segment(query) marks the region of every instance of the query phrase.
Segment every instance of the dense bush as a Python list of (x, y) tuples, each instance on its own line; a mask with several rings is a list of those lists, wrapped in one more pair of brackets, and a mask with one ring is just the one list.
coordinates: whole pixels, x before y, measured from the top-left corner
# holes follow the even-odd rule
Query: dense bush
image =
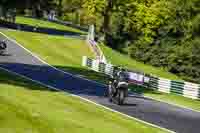
[[(200, 82), (200, 0), (141, 0), (143, 1), (135, 0), (110, 0), (106, 1), (94, 0), (88, 0), (85, 6), (89, 15), (95, 18), (95, 23), (102, 22), (102, 25), (97, 24), (100, 27), (106, 28), (106, 30), (102, 30), (104, 34), (105, 38), (105, 43), (117, 49), (122, 51), (125, 49), (128, 54), (133, 58), (142, 62), (153, 65), (158, 67), (162, 67), (173, 73), (174, 73), (189, 81)], [(128, 46), (126, 42), (130, 42)], [(106, 16), (109, 15), (110, 17)]]

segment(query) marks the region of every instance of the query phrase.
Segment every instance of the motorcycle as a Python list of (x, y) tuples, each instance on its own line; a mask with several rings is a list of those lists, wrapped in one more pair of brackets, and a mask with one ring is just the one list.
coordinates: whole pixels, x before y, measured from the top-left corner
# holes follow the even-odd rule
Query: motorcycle
[(124, 102), (126, 98), (127, 96), (128, 98), (128, 85), (129, 85), (127, 80), (118, 80), (120, 81), (114, 80), (110, 80), (108, 87), (108, 96), (109, 102), (113, 102), (119, 104), (117, 105), (121, 105), (125, 103)]
[(0, 41), (0, 55), (4, 55), (6, 53), (7, 45), (5, 41)]

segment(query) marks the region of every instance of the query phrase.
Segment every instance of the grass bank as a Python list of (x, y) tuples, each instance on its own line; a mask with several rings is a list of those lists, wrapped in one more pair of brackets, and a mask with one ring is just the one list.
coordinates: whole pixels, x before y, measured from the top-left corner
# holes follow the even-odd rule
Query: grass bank
[[(53, 36), (35, 33), (17, 31), (1, 30), (2, 32), (16, 40), (25, 47), (30, 50), (37, 55), (42, 59), (52, 65), (58, 68), (75, 74), (80, 75), (89, 79), (95, 80), (102, 83), (106, 83), (107, 77), (103, 75), (89, 70), (81, 66), (82, 56), (86, 56), (94, 58), (93, 54), (85, 42), (86, 41), (76, 39), (57, 36)], [(175, 80), (182, 80), (175, 75), (168, 72), (160, 68), (156, 68), (139, 62), (119, 53), (112, 49), (104, 45), (100, 45), (101, 48), (109, 61), (114, 64), (121, 65), (131, 69), (136, 70), (142, 71), (146, 73), (153, 74), (158, 76)], [(157, 93), (147, 90), (137, 89), (137, 92), (143, 92), (144, 95), (155, 99), (175, 104), (179, 105), (198, 110), (200, 111), (200, 101), (187, 98), (177, 95), (171, 94), (167, 94), (156, 92)]]
[(77, 98), (71, 96), (62, 92), (54, 91), (27, 80), (8, 73), (4, 71), (0, 70), (0, 109), (0, 132), (5, 133), (44, 133), (65, 133), (69, 131), (72, 133), (112, 133), (116, 132), (131, 133), (134, 131), (138, 133), (142, 133), (146, 132), (151, 133), (164, 133), (164, 131), (152, 127), (136, 121), (128, 119), (118, 114), (108, 111), (97, 106), (83, 101)]
[(108, 77), (104, 75), (87, 69), (86, 68), (81, 66), (82, 60), (82, 56), (87, 56), (93, 58), (94, 58), (94, 55), (90, 49), (86, 41), (73, 38), (59, 36), (55, 36), (43, 34), (28, 32), (19, 31), (11, 30), (2, 30), (0, 31), (14, 39), (21, 44), (26, 48), (30, 50), (35, 54), (45, 61), (54, 66), (65, 71), (67, 71), (77, 75), (103, 83), (105, 83), (107, 78)]

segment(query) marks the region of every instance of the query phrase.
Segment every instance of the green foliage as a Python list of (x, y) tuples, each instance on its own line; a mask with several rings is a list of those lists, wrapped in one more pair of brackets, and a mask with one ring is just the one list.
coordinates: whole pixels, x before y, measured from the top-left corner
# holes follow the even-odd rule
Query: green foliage
[[(104, 43), (122, 52), (126, 53), (137, 60), (144, 62), (146, 64), (150, 64), (155, 66), (162, 67), (190, 81), (200, 82), (199, 75), (200, 75), (198, 62), (199, 58), (199, 49), (197, 45), (199, 45), (200, 31), (200, 0), (43, 0), (45, 1), (38, 0), (38, 4), (44, 9), (49, 9), (50, 4), (55, 3), (54, 9), (58, 9), (59, 14), (63, 14), (59, 18), (78, 24), (83, 24), (85, 25), (94, 24), (98, 35)], [(4, 0), (4, 3), (1, 2), (0, 4), (9, 5), (8, 0)], [(29, 1), (34, 4), (33, 0)], [(17, 0), (13, 1), (16, 3)], [(27, 0), (24, 1), (25, 4)]]
[[(167, 70), (176, 74), (187, 80), (191, 81), (200, 82), (200, 73), (198, 69), (199, 67), (199, 61), (198, 63), (200, 53), (199, 53), (197, 45), (199, 45), (200, 27), (200, 0), (189, 0), (191, 1), (183, 0), (141, 0), (143, 1), (135, 0), (123, 1), (121, 0), (111, 1), (112, 3), (111, 9), (105, 12), (108, 5), (108, 2), (96, 0), (92, 0), (87, 2), (84, 6), (89, 10), (88, 16), (93, 15), (93, 19), (95, 23), (98, 23), (98, 27), (104, 27), (105, 17), (106, 14), (110, 16), (107, 27), (108, 26), (106, 30), (109, 31), (109, 38), (106, 44), (121, 51), (124, 49), (128, 49), (128, 53), (131, 57), (143, 62), (149, 64), (167, 69)], [(127, 42), (132, 42), (130, 43), (127, 46)]]
[(200, 0), (124, 0), (55, 0), (57, 3), (61, 3), (62, 10), (64, 13), (63, 19), (75, 22), (73, 23), (95, 24), (96, 31), (100, 37), (102, 36), (104, 43), (116, 49), (126, 53), (137, 60), (146, 64), (150, 64), (154, 66), (161, 67), (180, 76), (185, 79), (191, 81), (199, 82), (199, 75), (200, 75), (198, 62), (200, 54), (198, 50), (200, 31)]
[[(132, 44), (128, 46), (129, 48), (129, 55), (134, 58), (143, 62), (156, 66), (165, 68), (169, 71), (174, 73), (182, 77), (187, 80), (192, 81), (199, 82), (200, 80), (199, 78), (200, 74), (198, 69), (199, 67), (198, 62), (194, 61), (199, 59), (199, 54), (197, 46), (199, 42), (199, 36), (200, 30), (199, 26), (200, 14), (199, 16), (200, 11), (199, 0), (184, 1), (178, 0), (162, 0), (160, 1), (154, 0), (150, 1), (129, 1), (129, 4), (126, 4), (127, 9), (129, 5), (133, 9), (126, 11), (126, 15), (122, 16), (117, 19), (121, 20), (125, 19), (124, 24), (124, 29), (120, 31), (126, 32), (133, 37), (131, 39)], [(114, 28), (113, 27), (115, 33), (120, 30)], [(122, 45), (115, 42), (114, 46), (115, 45)], [(119, 27), (119, 24), (112, 23)], [(126, 43), (122, 44), (127, 47)]]

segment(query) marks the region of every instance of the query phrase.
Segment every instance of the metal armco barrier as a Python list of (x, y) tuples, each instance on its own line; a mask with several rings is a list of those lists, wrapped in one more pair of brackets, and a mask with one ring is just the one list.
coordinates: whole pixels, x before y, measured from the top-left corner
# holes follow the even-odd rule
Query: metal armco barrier
[(113, 75), (113, 70), (114, 72), (113, 68), (113, 65), (111, 64), (106, 64), (102, 62), (101, 62), (98, 60), (91, 59), (86, 57), (87, 56), (83, 56), (82, 62), (82, 66), (84, 66), (88, 67), (93, 70), (97, 72), (104, 73), (108, 75)]
[(159, 78), (158, 85), (158, 90), (165, 93), (170, 93), (170, 89), (171, 81), (167, 79), (161, 78)]
[(190, 82), (185, 82), (183, 93), (183, 94), (185, 97), (194, 98), (194, 99), (199, 98), (199, 93), (200, 95), (199, 90), (199, 85), (198, 84), (188, 83)]
[(199, 85), (198, 97), (200, 100), (200, 87)]
[(161, 92), (168, 93), (172, 93), (184, 96), (185, 97), (195, 99), (200, 99), (200, 85), (198, 84), (191, 83), (189, 82), (179, 81), (175, 81), (167, 79), (155, 77), (151, 77), (150, 80), (150, 87), (153, 89), (155, 89)]
[(150, 88), (158, 90), (158, 89), (159, 83), (158, 85), (159, 81), (159, 78), (155, 77), (150, 77), (150, 79), (149, 84)]
[(106, 64), (105, 64), (101, 62), (99, 64), (99, 70), (98, 71), (102, 73), (105, 73), (106, 68)]
[[(115, 67), (115, 66), (111, 64), (107, 64), (98, 60), (94, 60), (86, 57), (87, 56), (84, 56), (82, 62), (83, 60), (82, 65), (88, 67), (93, 70), (98, 72), (103, 73), (107, 75), (113, 76), (114, 75)], [(127, 73), (129, 77), (128, 76), (129, 80), (130, 85), (131, 84), (135, 84), (140, 85), (147, 86), (147, 85), (149, 82), (149, 77), (145, 76), (145, 75), (138, 72), (128, 71), (128, 73)]]
[(88, 59), (87, 62), (86, 62), (88, 67), (92, 67), (93, 63), (92, 65), (92, 60), (90, 59)]
[(109, 64), (107, 64), (105, 68), (105, 74), (109, 75), (113, 75), (114, 71), (113, 65)]
[(171, 87), (170, 92), (172, 93), (179, 94), (183, 95), (184, 86), (184, 82), (171, 81)]
[[(130, 78), (130, 83), (142, 85), (145, 83), (148, 83), (149, 88), (160, 91), (161, 92), (167, 93), (171, 93), (181, 95), (188, 98), (196, 99), (200, 99), (200, 85), (188, 82), (180, 81), (176, 81), (163, 78), (161, 78), (154, 76), (145, 76), (145, 74), (140, 74), (136, 72), (130, 72), (132, 76)], [(102, 62), (88, 58), (84, 56), (83, 59), (83, 63), (82, 61), (83, 66), (89, 67), (91, 69), (95, 71), (103, 73), (109, 75), (113, 75), (114, 69), (113, 70), (114, 66), (111, 64), (106, 64)], [(145, 78), (149, 78), (149, 79), (145, 79)], [(140, 82), (142, 83), (137, 83)], [(144, 81), (146, 80), (146, 82)], [(91, 65), (92, 64), (94, 65)]]

